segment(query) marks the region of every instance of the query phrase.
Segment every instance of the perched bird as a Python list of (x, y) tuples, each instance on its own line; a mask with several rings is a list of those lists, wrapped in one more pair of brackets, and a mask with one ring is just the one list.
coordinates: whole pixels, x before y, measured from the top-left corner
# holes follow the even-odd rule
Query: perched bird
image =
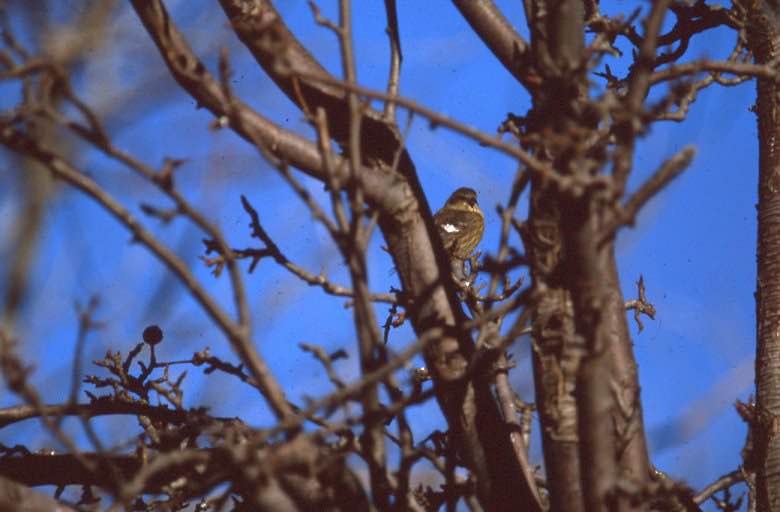
[(470, 256), (481, 240), (484, 232), (484, 215), (477, 203), (476, 193), (472, 188), (463, 187), (454, 191), (440, 210), (435, 213), (434, 222), (437, 227), (445, 249), (453, 260), (453, 269), (457, 275), (463, 273), (463, 264)]

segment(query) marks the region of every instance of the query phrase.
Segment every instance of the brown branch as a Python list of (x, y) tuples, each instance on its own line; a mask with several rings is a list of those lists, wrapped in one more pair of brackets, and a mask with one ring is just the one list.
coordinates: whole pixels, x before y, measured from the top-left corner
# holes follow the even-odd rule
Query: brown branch
[[(260, 223), (259, 216), (256, 210), (242, 194), (241, 201), (244, 209), (250, 217), (251, 221), (252, 236), (263, 242), (266, 248), (259, 250), (247, 250), (243, 251), (247, 256), (253, 258), (250, 268), (250, 273), (260, 258), (268, 256), (281, 266), (300, 279), (311, 286), (319, 286), (328, 294), (336, 296), (354, 298), (354, 292), (347, 288), (329, 281), (326, 276), (322, 274), (316, 275), (304, 269), (287, 258)], [(395, 293), (371, 293), (370, 300), (374, 302), (397, 304), (399, 299)]]
[(54, 499), (41, 492), (37, 492), (27, 487), (7, 478), (0, 477), (0, 510), (10, 511), (13, 510), (22, 510), (25, 512), (76, 512), (76, 509), (66, 505), (61, 502)]
[(701, 60), (687, 63), (671, 65), (658, 72), (653, 73), (649, 78), (650, 85), (654, 85), (658, 83), (697, 74), (704, 72), (733, 74), (740, 76), (746, 76), (766, 79), (775, 83), (780, 82), (780, 75), (772, 64), (754, 64), (742, 62), (724, 61)]
[[(486, 504), (497, 500), (522, 506), (530, 498), (529, 490), (512, 484), (520, 470), (512, 459), (508, 437), (495, 435), (501, 424), (500, 414), (488, 386), (463, 379), (474, 347), (467, 332), (459, 328), (465, 319), (457, 300), (456, 289), (448, 272), (442, 275), (438, 270), (449, 266), (432, 222), (430, 211), (410, 157), (404, 149), (398, 158), (398, 173), (379, 172), (381, 168), (390, 169), (402, 146), (402, 141), (395, 128), (385, 123), (381, 115), (363, 108), (364, 116), (361, 121), (361, 151), (364, 167), (355, 174), (369, 204), (379, 211), (378, 221), (397, 269), (404, 291), (414, 306), (409, 315), (419, 337), (429, 330), (446, 327), (446, 336), (438, 336), (426, 347), (425, 356), (436, 382), (437, 397), (450, 425), (464, 461), (478, 476), (479, 495)], [(315, 84), (289, 73), (288, 69), (323, 76), (328, 76), (293, 37), (268, 1), (255, 0), (251, 6), (235, 0), (220, 0), (240, 38), (264, 68), (290, 98), (310, 117), (321, 107), (325, 112), (330, 136), (343, 145), (348, 145), (351, 113), (342, 89)], [(242, 108), (233, 113), (224, 105), (225, 95), (193, 55), (158, 0), (132, 0), (133, 6), (157, 45), (177, 81), (202, 104), (215, 111), (234, 127), (241, 127), (241, 121), (249, 120), (262, 127), (252, 132), (237, 130), (251, 141), (296, 165), (304, 165), (310, 173), (327, 183), (321, 155), (314, 144), (307, 142), (298, 151), (290, 141), (302, 141), (284, 132), (276, 144), (269, 143), (269, 137), (278, 136), (279, 128)], [(371, 168), (364, 166), (367, 161), (376, 162)]]
[(642, 106), (650, 86), (650, 77), (654, 67), (656, 49), (658, 44), (658, 38), (666, 11), (672, 0), (661, 0), (654, 2), (650, 13), (644, 21), (645, 31), (643, 39), (628, 79), (628, 89), (625, 97), (626, 111), (626, 118), (618, 122), (619, 147), (616, 153), (614, 174), (618, 190), (623, 191), (631, 168), (636, 135), (640, 127), (637, 122), (642, 110)]
[[(46, 455), (30, 454), (25, 456), (0, 458), (0, 474), (29, 486), (54, 485), (58, 486), (77, 485), (97, 485), (107, 489), (113, 489), (115, 484), (112, 471), (86, 471), (73, 455), (46, 454)], [(142, 466), (142, 462), (137, 456), (101, 454), (84, 454), (85, 458), (98, 468), (116, 468), (122, 476), (129, 477), (138, 473)], [(170, 468), (157, 474), (154, 479), (148, 479), (149, 486), (142, 490), (153, 492), (162, 490), (165, 485), (180, 475), (181, 468)], [(224, 466), (220, 469), (215, 457), (210, 465), (212, 472), (206, 473), (217, 481), (225, 477)], [(208, 461), (209, 457), (202, 460)]]
[(692, 498), (696, 504), (701, 504), (718, 492), (726, 489), (745, 480), (744, 473), (744, 469), (740, 468), (722, 476), (704, 488)]
[(644, 327), (641, 321), (641, 314), (646, 314), (650, 319), (655, 319), (656, 309), (647, 299), (645, 286), (643, 277), (641, 274), (639, 280), (637, 281), (638, 297), (637, 299), (628, 301), (625, 304), (625, 310), (634, 310), (634, 319), (637, 324), (639, 332), (642, 332)]
[(535, 173), (543, 174), (547, 178), (554, 182), (563, 180), (551, 167), (515, 145), (505, 142), (499, 137), (488, 134), (433, 110), (405, 97), (393, 96), (356, 84), (352, 84), (327, 76), (314, 75), (294, 70), (290, 72), (302, 78), (334, 87), (345, 91), (354, 92), (366, 97), (396, 104), (427, 119), (432, 128), (442, 126), (474, 140), (482, 146), (494, 148), (509, 156), (517, 159)]
[(640, 187), (623, 205), (618, 216), (618, 225), (613, 225), (613, 230), (606, 235), (612, 237), (612, 232), (620, 225), (633, 225), (637, 215), (643, 206), (661, 190), (682, 173), (690, 164), (695, 154), (695, 148), (692, 146), (687, 146), (675, 155), (665, 161)]
[(478, 36), (509, 73), (530, 90), (534, 90), (540, 84), (531, 67), (530, 48), (527, 42), (519, 35), (492, 0), (453, 0), (453, 2)]
[(19, 153), (36, 160), (49, 170), (56, 177), (68, 183), (92, 199), (133, 233), (134, 238), (148, 248), (183, 284), (225, 334), (233, 347), (249, 368), (258, 386), (273, 411), (280, 419), (292, 414), (283, 392), (254, 347), (246, 328), (233, 322), (228, 315), (211, 297), (192, 274), (185, 263), (141, 225), (126, 209), (85, 174), (81, 173), (56, 154), (40, 146), (38, 142), (7, 123), (0, 130), (0, 141), (7, 147)]
[[(0, 429), (12, 424), (44, 416), (79, 416), (83, 418), (89, 418), (107, 415), (141, 415), (174, 424), (179, 424), (195, 419), (199, 421), (208, 417), (204, 410), (198, 409), (189, 410), (172, 409), (161, 405), (157, 406), (145, 404), (138, 402), (124, 402), (119, 400), (99, 399), (89, 403), (37, 406), (29, 405), (23, 405), (0, 409)], [(210, 418), (217, 421), (235, 421), (229, 418)]]
[(543, 509), (540, 493), (535, 478), (535, 472), (530, 463), (528, 454), (529, 446), (528, 441), (525, 437), (521, 423), (518, 419), (515, 404), (517, 397), (509, 382), (508, 375), (508, 360), (502, 353), (496, 361), (498, 368), (495, 380), (496, 390), (504, 417), (505, 422), (510, 431), (509, 435), (511, 440), (515, 456), (523, 470), (523, 477), (533, 491), (537, 506)]
[[(325, 112), (330, 135), (344, 147), (349, 146), (350, 130), (350, 118), (349, 97), (342, 89), (323, 83), (316, 83), (300, 76), (307, 75), (328, 78), (329, 74), (291, 32), (269, 0), (254, 0), (250, 9), (240, 0), (220, 0), (221, 5), (239, 38), (274, 82), (309, 118), (313, 119), (317, 109), (322, 108)], [(365, 152), (381, 154), (383, 160), (390, 161), (393, 156), (386, 151), (398, 145), (399, 137), (397, 130), (385, 122), (381, 114), (366, 108), (363, 113), (364, 135), (361, 143), (366, 145)], [(387, 143), (396, 140), (396, 145)]]
[[(389, 72), (386, 89), (387, 95), (391, 97), (398, 96), (400, 76), (401, 64), (403, 57), (401, 48), (400, 33), (397, 12), (396, 0), (384, 0), (387, 23), (387, 32), (390, 43), (390, 61)], [(396, 118), (395, 103), (391, 101), (385, 102), (384, 113), (385, 118), (388, 122), (395, 123)]]
[[(312, 142), (281, 128), (258, 114), (238, 99), (227, 97), (219, 82), (210, 74), (194, 54), (184, 38), (176, 28), (160, 0), (148, 1), (132, 0), (133, 6), (159, 51), (173, 78), (201, 105), (207, 108), (219, 119), (224, 121), (241, 136), (251, 143), (262, 142), (259, 148), (278, 161), (288, 163), (316, 178), (324, 179), (323, 165), (318, 150)], [(341, 172), (346, 172), (342, 163), (335, 168)]]

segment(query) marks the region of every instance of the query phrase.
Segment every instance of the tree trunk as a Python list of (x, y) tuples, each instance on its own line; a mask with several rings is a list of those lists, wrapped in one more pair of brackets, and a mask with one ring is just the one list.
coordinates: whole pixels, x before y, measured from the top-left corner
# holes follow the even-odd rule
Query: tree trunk
[(623, 299), (619, 286), (613, 243), (603, 241), (599, 211), (590, 200), (586, 199), (579, 203), (569, 203), (562, 224), (562, 230), (567, 264), (566, 281), (572, 297), (577, 333), (585, 345), (585, 353), (579, 367), (577, 383), (577, 403), (582, 479), (587, 511), (624, 511), (647, 510), (647, 503), (636, 502), (636, 490), (647, 489), (650, 482), (649, 460), (645, 439), (637, 371), (627, 324)]
[[(777, 146), (780, 133), (780, 91), (775, 83), (760, 78), (757, 82), (757, 107), (759, 142), (758, 218), (756, 310), (757, 322), (756, 385), (756, 420), (753, 425), (759, 511), (780, 511), (780, 442), (778, 418), (780, 411), (780, 157)], [(762, 2), (749, 14), (748, 35), (756, 63), (767, 63), (777, 59), (780, 48), (780, 10), (771, 2)]]
[(535, 315), (533, 323), (533, 364), (537, 407), (539, 414), (551, 512), (581, 512), (585, 510), (582, 492), (575, 392), (578, 367), (583, 348), (577, 341), (570, 295), (560, 282), (561, 244), (557, 209), (554, 198), (535, 187), (532, 196), (528, 227), (523, 234), (524, 244), (530, 257), (535, 301)]

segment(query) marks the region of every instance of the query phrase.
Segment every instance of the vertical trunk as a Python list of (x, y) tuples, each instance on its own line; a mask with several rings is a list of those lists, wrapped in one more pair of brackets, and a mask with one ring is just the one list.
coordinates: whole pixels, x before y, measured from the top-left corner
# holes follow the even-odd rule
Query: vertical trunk
[[(531, 270), (536, 300), (534, 324), (534, 371), (537, 406), (539, 410), (551, 511), (557, 512), (578, 512), (586, 510), (582, 486), (581, 445), (578, 432), (578, 416), (576, 400), (576, 379), (582, 348), (576, 336), (569, 292), (561, 279), (561, 264), (565, 249), (560, 233), (561, 201), (559, 191), (550, 189), (542, 180), (534, 179), (532, 183), (532, 196), (528, 227), (524, 242), (532, 261)], [(544, 86), (535, 92), (533, 109), (529, 116), (530, 127), (539, 133), (551, 132), (561, 136), (576, 124), (576, 112), (580, 97), (587, 93), (587, 80), (580, 65), (584, 48), (584, 14), (582, 2), (575, 0), (548, 2), (541, 0), (532, 3), (531, 15), (532, 49), (538, 72), (544, 77)], [(562, 174), (568, 172), (571, 162), (568, 156), (558, 155), (555, 148), (539, 147), (537, 157), (550, 161)]]
[[(580, 350), (574, 341), (572, 315), (567, 292), (561, 289), (549, 289), (537, 305), (538, 316), (534, 326), (534, 368), (537, 406), (542, 428), (542, 439), (551, 512), (585, 511), (581, 483), (576, 401), (574, 396), (576, 371)], [(561, 330), (554, 329), (556, 324)]]
[[(426, 364), (433, 373), (437, 399), (446, 419), (459, 456), (477, 476), (477, 493), (484, 510), (517, 510), (539, 512), (539, 507), (514, 455), (507, 426), (500, 414), (491, 390), (487, 372), (477, 372), (474, 379), (465, 378), (468, 365), (474, 354), (474, 347), (470, 340), (445, 335), (431, 340), (424, 352)], [(420, 259), (418, 242), (423, 236), (415, 236), (414, 230), (426, 230), (422, 222), (414, 223), (415, 213), (411, 208), (401, 208), (399, 216), (410, 225), (401, 230), (393, 224), (397, 220), (380, 217), (379, 223), (392, 254), (405, 290), (409, 290), (413, 301), (421, 305), (412, 310), (412, 322), (417, 333), (426, 333), (431, 329), (455, 324), (453, 313), (463, 314), (457, 310), (449, 310), (451, 317), (441, 319), (441, 311), (448, 311), (436, 305), (448, 300), (441, 286), (433, 286), (439, 281), (438, 268), (447, 268), (443, 265), (427, 265)], [(436, 274), (425, 274), (427, 269), (435, 270)]]
[(620, 489), (645, 489), (650, 482), (649, 462), (645, 440), (637, 374), (616, 268), (613, 243), (602, 243), (599, 215), (588, 199), (582, 204), (567, 210), (568, 218), (562, 223), (567, 256), (567, 283), (572, 295), (577, 332), (585, 344), (585, 354), (580, 364), (577, 382), (578, 423), (583, 485), (587, 511), (644, 510), (646, 505), (632, 503), (634, 496), (622, 493)]
[(581, 483), (575, 390), (577, 370), (582, 348), (576, 341), (570, 294), (562, 286), (559, 279), (560, 271), (561, 242), (558, 226), (558, 216), (553, 198), (536, 188), (532, 194), (529, 228), (524, 232), (524, 244), (532, 261), (531, 270), (536, 301), (533, 329), (534, 348), (533, 363), (537, 408), (541, 425), (542, 442), (551, 512), (580, 512), (585, 511)]
[[(760, 158), (759, 162), (757, 274), (756, 304), (757, 326), (756, 382), (757, 420), (753, 426), (756, 446), (758, 506), (760, 511), (780, 511), (780, 437), (775, 419), (780, 413), (780, 155), (777, 145), (780, 134), (780, 91), (777, 85), (766, 80), (758, 80), (757, 93), (757, 106)], [(774, 2), (764, 1), (749, 16), (749, 38), (756, 62), (765, 63), (777, 59), (780, 48), (780, 12)]]
[(618, 440), (618, 464), (621, 478), (626, 478), (641, 485), (649, 485), (651, 478), (651, 465), (646, 441), (637, 366), (627, 322), (625, 307), (625, 299), (622, 295), (613, 244), (609, 242), (604, 249), (606, 272), (601, 277), (609, 290), (603, 318), (604, 326), (612, 339), (609, 353), (612, 366), (612, 390), (615, 395), (618, 419), (614, 423)]
[[(556, 510), (586, 510), (593, 512), (646, 510), (648, 506), (636, 498), (650, 483), (649, 463), (644, 433), (637, 375), (616, 268), (613, 243), (603, 241), (613, 197), (601, 197), (595, 192), (575, 196), (553, 188), (545, 190), (536, 183), (530, 227), (537, 230), (540, 221), (549, 223), (559, 252), (551, 283), (535, 278), (535, 286), (548, 284), (549, 298), (539, 301), (535, 325), (537, 398), (545, 432), (545, 459), (548, 463), (548, 480), (580, 478), (577, 486), (555, 490), (562, 493), (552, 504)], [(550, 134), (550, 143), (539, 151), (563, 175), (589, 177), (600, 171), (591, 157), (579, 152), (578, 134), (596, 128), (587, 113), (588, 82), (582, 66), (584, 51), (584, 3), (574, 0), (532, 1), (532, 47), (545, 85), (536, 91), (531, 121), (538, 123), (537, 132)], [(558, 318), (558, 332), (552, 335), (549, 320)]]

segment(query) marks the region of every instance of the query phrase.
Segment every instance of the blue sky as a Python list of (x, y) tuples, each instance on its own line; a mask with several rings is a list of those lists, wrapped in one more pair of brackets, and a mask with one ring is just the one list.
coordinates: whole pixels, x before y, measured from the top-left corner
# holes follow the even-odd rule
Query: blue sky
[[(644, 274), (649, 298), (659, 312), (640, 335), (631, 323), (654, 464), (698, 487), (737, 467), (746, 429), (731, 405), (752, 392), (754, 340), (755, 220), (757, 149), (753, 82), (731, 88), (713, 87), (701, 93), (685, 123), (657, 123), (638, 148), (630, 187), (635, 187), (664, 160), (686, 145), (695, 144), (698, 151), (692, 167), (643, 210), (635, 228), (622, 231), (616, 244), (625, 298), (635, 297), (635, 279)], [(189, 159), (176, 178), (189, 199), (223, 228), (233, 246), (253, 245), (238, 197), (244, 193), (261, 212), (262, 223), (289, 257), (313, 272), (325, 271), (332, 280), (345, 285), (349, 279), (334, 244), (289, 189), (248, 144), (230, 132), (208, 130), (212, 117), (174, 84), (133, 12), (124, 4), (111, 29), (110, 44), (93, 50), (78, 68), (77, 91), (100, 111), (117, 145), (158, 167), (166, 156)], [(49, 403), (66, 400), (76, 328), (73, 304), (98, 293), (103, 301), (98, 316), (107, 326), (88, 337), (87, 360), (101, 357), (108, 348), (126, 351), (138, 341), (144, 325), (157, 322), (167, 334), (158, 354), (169, 359), (185, 357), (207, 346), (216, 354), (232, 359), (227, 343), (202, 312), (144, 248), (130, 243), (129, 234), (104, 212), (71, 189), (55, 183), (18, 331), (22, 354), (36, 362), (35, 383)], [(404, 59), (401, 78), (402, 95), (491, 133), (509, 112), (524, 114), (530, 98), (492, 56), (448, 1), (398, 1)], [(252, 306), (256, 344), (294, 401), (330, 390), (320, 367), (296, 346), (302, 341), (348, 350), (353, 357), (336, 365), (344, 378), (358, 375), (351, 315), (344, 303), (300, 282), (267, 260), (245, 279)], [(433, 209), (438, 208), (453, 189), (464, 184), (478, 190), (483, 208), (489, 213), (483, 251), (495, 251), (499, 225), (494, 206), (506, 200), (515, 165), (510, 159), (415, 118), (407, 142)], [(200, 2), (201, 10), (182, 0), (166, 3), (194, 48), (213, 72), (219, 47), (229, 47), (235, 92), (265, 115), (291, 130), (311, 134), (300, 113), (272, 84), (233, 35), (216, 2)], [(354, 1), (355, 35), (359, 82), (369, 87), (384, 90), (389, 53), (381, 0)], [(249, 391), (218, 375), (203, 379), (198, 371), (189, 371), (187, 405), (209, 404), (215, 414), (240, 414), (259, 426), (271, 421), (263, 404)], [(74, 160), (140, 217), (140, 201), (167, 206), (164, 198), (149, 185), (89, 149), (77, 145)], [(232, 311), (227, 279), (215, 279), (199, 260), (201, 233), (179, 218), (167, 226), (143, 216), (144, 224), (185, 258), (201, 281)], [(305, 1), (283, 0), (276, 3), (296, 34), (334, 74), (340, 71), (337, 42), (332, 33), (315, 25)], [(371, 289), (385, 292), (398, 281), (377, 236), (369, 254)], [(0, 186), (0, 255), (8, 259), (11, 228), (19, 209), (18, 191)], [(727, 56), (735, 35), (720, 29), (690, 45), (689, 58)], [(27, 442), (34, 448), (51, 444), (30, 422), (0, 431), (1, 443)], [(524, 397), (532, 398), (526, 339), (514, 347), (521, 363), (511, 376)], [(97, 420), (105, 439), (128, 439), (136, 427), (127, 417)], [(423, 431), (442, 425), (435, 410), (421, 406), (410, 413)], [(520, 3), (507, 0), (497, 2), (522, 33), (526, 34)], [(391, 334), (391, 346), (399, 351), (414, 335), (405, 327)], [(644, 2), (601, 2), (605, 12), (629, 11)], [(326, 205), (321, 185), (302, 177), (307, 187)], [(321, 1), (322, 13), (336, 19), (335, 1)], [(13, 89), (2, 87), (3, 107), (15, 97)], [(0, 152), (3, 168), (16, 165), (5, 152)], [(16, 398), (4, 392), (1, 405), (16, 404)], [(13, 183), (13, 166), (0, 183)], [(383, 320), (387, 307), (377, 307), (377, 315)]]

